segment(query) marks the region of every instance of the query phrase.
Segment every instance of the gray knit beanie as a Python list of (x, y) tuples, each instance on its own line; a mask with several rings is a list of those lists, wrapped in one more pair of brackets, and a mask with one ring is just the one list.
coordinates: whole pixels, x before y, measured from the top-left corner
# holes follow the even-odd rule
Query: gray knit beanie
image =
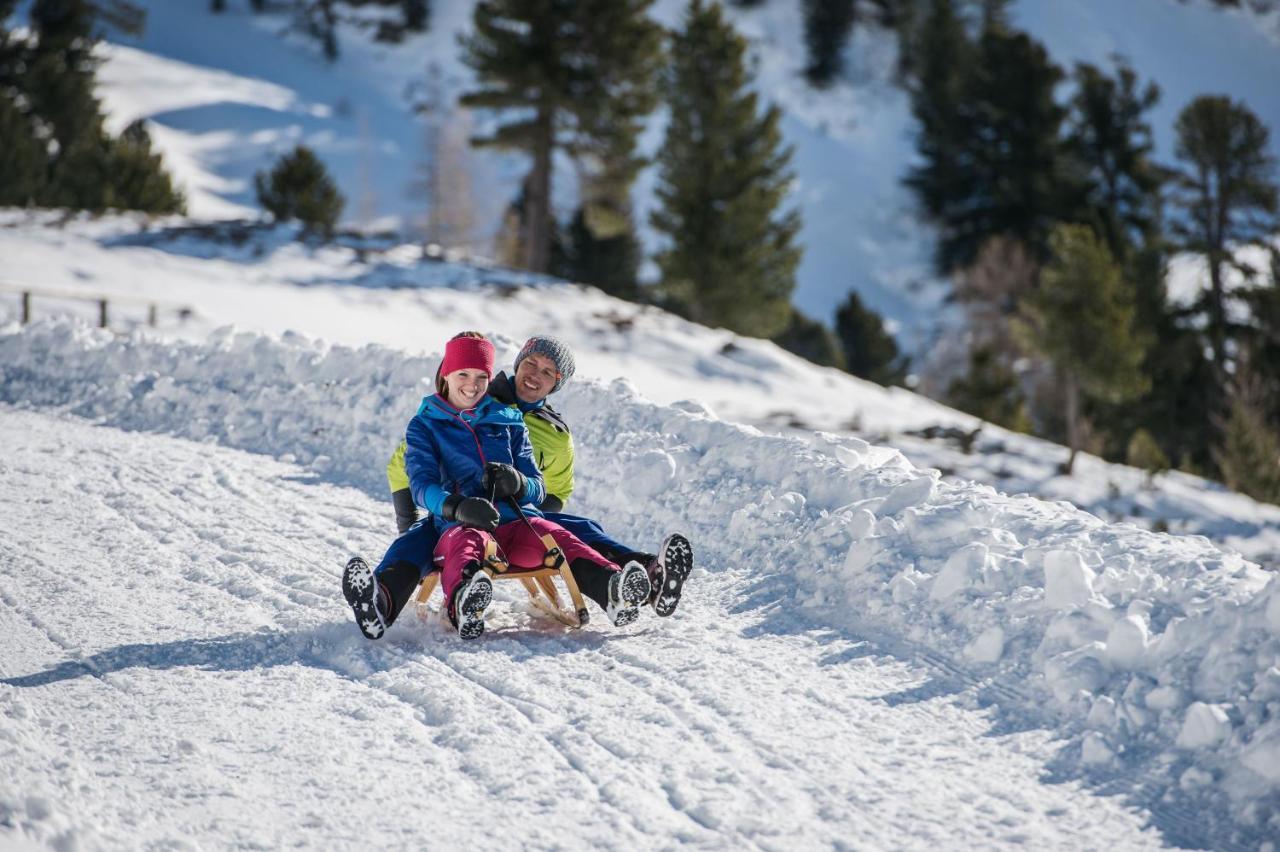
[(555, 393), (571, 378), (575, 371), (575, 363), (573, 355), (567, 344), (557, 338), (549, 336), (534, 336), (527, 340), (516, 357), (513, 366), (513, 372), (518, 370), (522, 361), (531, 354), (538, 354), (552, 360), (560, 376), (550, 393)]

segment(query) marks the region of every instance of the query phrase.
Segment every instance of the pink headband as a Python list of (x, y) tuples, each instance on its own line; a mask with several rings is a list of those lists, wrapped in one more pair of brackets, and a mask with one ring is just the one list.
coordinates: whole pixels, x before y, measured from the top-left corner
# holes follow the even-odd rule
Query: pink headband
[(450, 340), (446, 345), (444, 358), (440, 370), (442, 377), (463, 369), (475, 369), (482, 370), (492, 379), (495, 361), (495, 350), (493, 344), (485, 338), (458, 337)]

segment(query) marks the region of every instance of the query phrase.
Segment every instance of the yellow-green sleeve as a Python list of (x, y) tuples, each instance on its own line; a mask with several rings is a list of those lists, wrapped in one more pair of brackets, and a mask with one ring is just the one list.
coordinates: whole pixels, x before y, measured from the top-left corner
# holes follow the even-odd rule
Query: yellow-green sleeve
[(404, 459), (407, 445), (405, 440), (402, 440), (388, 462), (386, 469), (388, 484), (392, 493), (409, 488), (409, 481), (405, 467)]
[(533, 448), (535, 461), (543, 476), (547, 494), (557, 497), (566, 504), (574, 488), (574, 448), (571, 434), (567, 431), (559, 429), (542, 418), (526, 415), (525, 420)]

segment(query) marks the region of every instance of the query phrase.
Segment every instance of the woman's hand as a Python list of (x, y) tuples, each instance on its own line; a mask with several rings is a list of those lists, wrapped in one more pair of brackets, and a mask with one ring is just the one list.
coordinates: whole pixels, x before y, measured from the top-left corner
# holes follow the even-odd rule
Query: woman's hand
[(488, 462), (485, 466), (482, 482), (482, 486), (485, 491), (493, 495), (494, 500), (498, 500), (519, 495), (524, 492), (526, 485), (526, 477), (512, 465), (498, 462)]
[(458, 494), (451, 494), (443, 503), (441, 515), (447, 521), (455, 521), (463, 526), (492, 532), (498, 527), (500, 516), (498, 510), (489, 500), (478, 497), (464, 497)]

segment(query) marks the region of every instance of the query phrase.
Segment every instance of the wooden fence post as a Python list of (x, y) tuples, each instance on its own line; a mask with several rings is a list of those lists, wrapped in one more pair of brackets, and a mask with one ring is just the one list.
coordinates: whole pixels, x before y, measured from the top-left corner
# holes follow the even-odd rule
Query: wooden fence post
[(108, 328), (108, 300), (104, 298), (98, 300), (99, 304), (99, 327), (104, 328)]
[(22, 306), (21, 308), (22, 324), (29, 324), (31, 317), (31, 295), (30, 291), (23, 291), (21, 295), (21, 300)]
[(148, 325), (153, 328), (157, 327), (158, 312), (157, 307), (153, 302), (148, 308)]

